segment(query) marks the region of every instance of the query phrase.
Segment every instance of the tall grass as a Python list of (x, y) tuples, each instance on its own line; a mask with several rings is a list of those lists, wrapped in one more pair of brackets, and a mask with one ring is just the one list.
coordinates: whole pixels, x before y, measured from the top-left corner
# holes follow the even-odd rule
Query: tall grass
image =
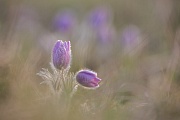
[[(58, 1), (55, 0), (42, 3), (44, 1), (17, 1), (17, 3), (12, 1), (1, 1), (0, 6), (2, 15), (0, 15), (0, 119), (3, 120), (68, 120), (133, 120), (180, 120), (180, 68), (180, 50), (179, 13), (179, 1), (166, 0), (166, 3), (162, 0), (154, 0), (150, 1), (146, 0), (127, 1), (123, 0), (117, 1), (106, 1), (107, 5), (103, 4), (103, 7), (100, 0), (94, 1), (86, 1), (78, 0), (76, 4), (72, 1)], [(98, 75), (102, 80), (99, 88), (91, 90), (79, 86), (71, 98), (64, 95), (57, 96), (52, 94), (48, 86), (44, 84), (39, 84), (44, 81), (36, 74), (43, 68), (47, 68), (50, 72), (51, 51), (55, 41), (59, 39), (65, 41), (70, 40), (72, 45), (72, 61), (71, 68), (69, 72), (74, 73), (80, 69), (88, 68), (96, 71)], [(76, 15), (74, 26), (68, 32), (64, 33), (53, 28), (53, 18), (58, 11), (66, 10), (68, 8)], [(98, 6), (109, 11), (110, 15), (106, 24), (101, 29), (93, 27), (89, 21), (89, 16)], [(123, 42), (124, 30), (134, 24), (141, 32), (135, 35), (141, 41), (129, 46), (128, 51), (124, 42)]]

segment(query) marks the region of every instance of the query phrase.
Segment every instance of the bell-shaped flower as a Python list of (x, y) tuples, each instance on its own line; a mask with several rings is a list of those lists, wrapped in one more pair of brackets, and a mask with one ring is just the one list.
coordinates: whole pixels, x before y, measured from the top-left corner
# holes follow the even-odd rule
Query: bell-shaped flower
[(58, 40), (55, 44), (52, 52), (52, 62), (55, 68), (60, 70), (63, 69), (69, 68), (71, 61), (71, 46), (70, 41), (66, 42), (67, 41), (63, 42), (62, 40)]
[(101, 80), (101, 79), (97, 77), (97, 73), (94, 72), (89, 70), (79, 70), (81, 71), (77, 72), (76, 76), (76, 80), (78, 84), (84, 87), (89, 88), (93, 88), (91, 89), (99, 87), (99, 83)]

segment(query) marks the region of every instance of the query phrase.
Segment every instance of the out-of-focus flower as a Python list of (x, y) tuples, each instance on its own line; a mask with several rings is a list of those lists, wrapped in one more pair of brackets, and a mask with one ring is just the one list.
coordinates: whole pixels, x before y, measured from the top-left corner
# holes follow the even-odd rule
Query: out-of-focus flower
[(53, 25), (55, 29), (61, 32), (68, 32), (72, 30), (75, 24), (75, 20), (76, 22), (75, 17), (73, 13), (74, 12), (68, 11), (64, 11), (62, 12), (57, 13), (57, 14), (54, 19), (53, 21)]
[(71, 58), (71, 46), (70, 41), (66, 42), (67, 41), (63, 42), (62, 40), (58, 40), (55, 44), (52, 52), (52, 62), (55, 68), (59, 69), (59, 70), (68, 68), (70, 66)]
[(105, 44), (106, 44), (112, 41), (115, 36), (115, 31), (112, 27), (106, 26), (102, 27), (101, 28), (97, 30), (97, 38), (100, 43)]
[(127, 52), (131, 52), (131, 50), (135, 50), (139, 45), (140, 47), (140, 44), (142, 41), (141, 31), (140, 30), (137, 26), (133, 25), (130, 25), (128, 26), (123, 30), (122, 35), (122, 39), (124, 50)]
[(110, 19), (110, 11), (104, 7), (100, 7), (91, 12), (90, 17), (90, 23), (93, 27), (97, 28), (101, 27), (106, 24), (109, 23)]
[(89, 88), (95, 88), (99, 87), (99, 83), (101, 80), (101, 79), (97, 77), (97, 73), (94, 72), (89, 70), (80, 70), (76, 75), (76, 80), (81, 86)]

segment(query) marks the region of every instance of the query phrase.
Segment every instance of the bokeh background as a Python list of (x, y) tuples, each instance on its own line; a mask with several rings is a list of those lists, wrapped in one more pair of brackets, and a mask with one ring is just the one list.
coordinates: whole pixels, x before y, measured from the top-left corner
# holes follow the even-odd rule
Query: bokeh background
[[(0, 0), (0, 120), (51, 120), (104, 120), (180, 120), (180, 28), (180, 0)], [(76, 73), (79, 69), (88, 68), (97, 72), (102, 81), (99, 88), (94, 90), (88, 90), (79, 87), (76, 93), (72, 99), (70, 109), (66, 111), (65, 101), (54, 101), (49, 94), (47, 85), (40, 85), (42, 79), (36, 75), (42, 68), (47, 68), (50, 70), (49, 62), (51, 61), (51, 50), (56, 40), (71, 41), (72, 49), (72, 61), (70, 71)]]

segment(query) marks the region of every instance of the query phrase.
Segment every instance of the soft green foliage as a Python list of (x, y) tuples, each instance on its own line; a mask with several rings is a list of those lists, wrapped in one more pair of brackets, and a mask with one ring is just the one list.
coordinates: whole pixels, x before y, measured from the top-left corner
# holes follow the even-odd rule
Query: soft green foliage
[(60, 70), (54, 68), (54, 67), (51, 62), (51, 65), (53, 73), (52, 75), (48, 70), (43, 68), (42, 71), (36, 74), (42, 77), (44, 81), (40, 83), (42, 84), (44, 83), (48, 85), (50, 90), (52, 93), (52, 94), (56, 95), (60, 97), (61, 94), (65, 94), (71, 97), (72, 97), (72, 96), (75, 92), (77, 89), (77, 85), (75, 80), (75, 76), (74, 73), (70, 73), (68, 69), (64, 69)]
[[(0, 120), (180, 120), (180, 39), (180, 1), (178, 0), (82, 0), (0, 0)], [(58, 40), (71, 41), (72, 49), (72, 54), (71, 69), (67, 70), (55, 70), (49, 63), (54, 43)], [(99, 88), (91, 90), (78, 87), (75, 81), (75, 74), (78, 70), (87, 68), (96, 71), (98, 75), (102, 80), (99, 84)], [(73, 27), (67, 32), (56, 31), (53, 27), (52, 21), (58, 12), (62, 12), (66, 10), (74, 15)], [(105, 7), (109, 12), (110, 16), (103, 27), (99, 28), (90, 25), (89, 20), (89, 15), (98, 7)], [(138, 42), (134, 45), (127, 45), (123, 43), (124, 29), (132, 25), (137, 27), (140, 33), (136, 34), (127, 35), (130, 42), (134, 35)], [(39, 72), (40, 68), (48, 68), (43, 69)]]

